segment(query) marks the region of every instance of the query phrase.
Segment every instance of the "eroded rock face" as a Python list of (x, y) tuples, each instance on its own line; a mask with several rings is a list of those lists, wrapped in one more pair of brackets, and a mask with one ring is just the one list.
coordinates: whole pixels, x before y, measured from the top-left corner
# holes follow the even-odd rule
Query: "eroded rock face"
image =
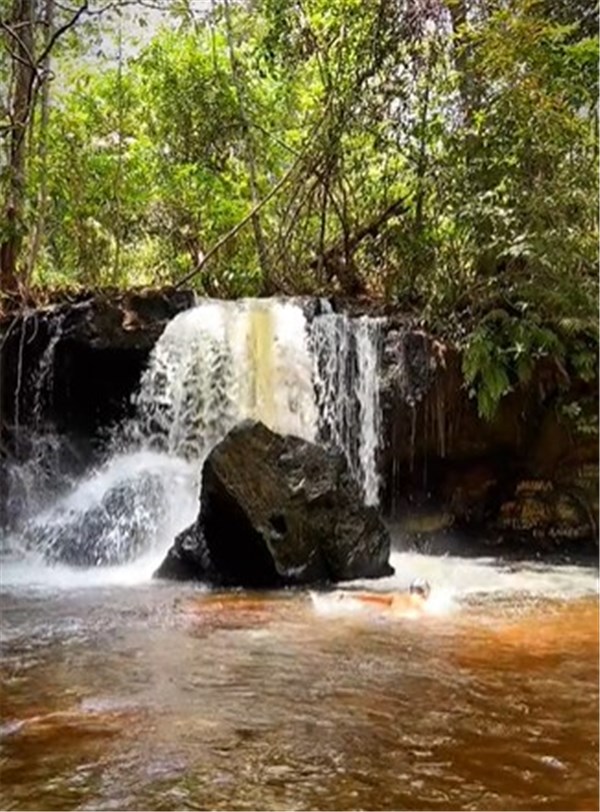
[[(383, 507), (389, 517), (407, 526), (411, 511), (418, 517), (433, 510), (438, 518), (430, 530), (406, 531), (423, 537), (438, 533), (442, 525), (490, 539), (490, 544), (531, 541), (530, 550), (538, 552), (572, 542), (598, 539), (598, 436), (592, 428), (597, 410), (597, 381), (585, 381), (574, 376), (567, 378), (564, 370), (550, 359), (540, 359), (529, 380), (518, 384), (500, 403), (492, 421), (481, 418), (465, 384), (460, 350), (410, 326), (388, 329), (383, 346), (381, 396), (383, 419), (383, 439), (380, 457), (383, 484)], [(575, 402), (587, 429), (583, 430), (566, 416), (560, 404)]]
[[(43, 425), (51, 424), (59, 432), (79, 433), (88, 438), (130, 413), (130, 397), (136, 389), (152, 348), (168, 322), (179, 312), (194, 305), (193, 292), (166, 289), (162, 291), (144, 291), (108, 296), (89, 296), (81, 301), (53, 305), (0, 320), (0, 427), (4, 444), (11, 449), (19, 442), (18, 431), (40, 430)], [(15, 456), (25, 456), (16, 449)]]
[(221, 584), (264, 587), (346, 580), (361, 577), (378, 577), (393, 574), (389, 563), (390, 541), (388, 533), (374, 508), (364, 507), (357, 484), (352, 478), (342, 455), (295, 437), (278, 435), (259, 422), (245, 421), (235, 428), (211, 452), (204, 465), (200, 513), (196, 523), (179, 535), (157, 573), (157, 577), (207, 580)]
[[(165, 289), (122, 293), (83, 295), (78, 299), (12, 314), (0, 319), (0, 527), (4, 532), (17, 528), (24, 520), (44, 507), (48, 497), (58, 495), (67, 478), (76, 479), (86, 470), (103, 460), (107, 436), (114, 426), (133, 414), (132, 396), (138, 388), (141, 375), (156, 341), (171, 318), (194, 304), (192, 291)], [(43, 492), (31, 492), (41, 484)]]
[(584, 493), (575, 488), (562, 489), (548, 480), (530, 480), (519, 483), (513, 498), (503, 503), (500, 510), (497, 522), (500, 529), (523, 535), (528, 533), (548, 547), (554, 546), (557, 540), (574, 539), (584, 540), (590, 537), (590, 531), (594, 526), (593, 514)]

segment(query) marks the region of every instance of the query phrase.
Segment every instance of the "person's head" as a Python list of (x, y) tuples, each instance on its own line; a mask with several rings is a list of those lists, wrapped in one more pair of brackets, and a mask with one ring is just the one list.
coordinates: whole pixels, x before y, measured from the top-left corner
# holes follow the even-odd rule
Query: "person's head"
[(410, 585), (409, 591), (411, 595), (420, 596), (424, 601), (428, 598), (431, 591), (430, 585), (428, 581), (422, 578), (416, 578)]

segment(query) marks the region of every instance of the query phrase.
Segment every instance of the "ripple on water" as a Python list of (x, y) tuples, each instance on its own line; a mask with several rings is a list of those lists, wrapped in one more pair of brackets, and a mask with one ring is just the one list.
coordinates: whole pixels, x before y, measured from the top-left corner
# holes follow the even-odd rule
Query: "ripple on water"
[(0, 804), (6, 808), (211, 808), (216, 809), (589, 808), (598, 791), (598, 611), (595, 572), (531, 569), (520, 575), (492, 564), (409, 555), (394, 559), (399, 575), (384, 582), (359, 583), (360, 588), (396, 589), (415, 576), (429, 577), (437, 591), (451, 596), (451, 611), (434, 616), (394, 622), (358, 612), (342, 617), (320, 610), (319, 601), (300, 591), (258, 595), (239, 591), (207, 594), (188, 587), (143, 585), (125, 590), (110, 586), (41, 593), (11, 591), (3, 621), (8, 633), (0, 677), (3, 694), (2, 715), (3, 769)]

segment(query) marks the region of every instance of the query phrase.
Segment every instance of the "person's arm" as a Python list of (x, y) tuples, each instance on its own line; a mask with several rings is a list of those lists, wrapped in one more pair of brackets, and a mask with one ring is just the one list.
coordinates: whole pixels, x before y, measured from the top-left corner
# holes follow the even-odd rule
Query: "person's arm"
[(394, 599), (394, 595), (373, 593), (366, 593), (358, 592), (356, 593), (349, 593), (349, 596), (364, 603), (380, 607), (387, 607), (391, 606)]

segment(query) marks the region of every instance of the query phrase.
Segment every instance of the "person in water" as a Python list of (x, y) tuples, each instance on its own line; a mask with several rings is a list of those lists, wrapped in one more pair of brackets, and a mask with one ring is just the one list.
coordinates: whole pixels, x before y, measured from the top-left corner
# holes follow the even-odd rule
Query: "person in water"
[(431, 587), (427, 580), (419, 578), (410, 583), (409, 592), (388, 594), (355, 592), (343, 592), (338, 594), (340, 598), (353, 600), (366, 606), (381, 610), (394, 616), (412, 616), (417, 615), (424, 611), (431, 592)]

